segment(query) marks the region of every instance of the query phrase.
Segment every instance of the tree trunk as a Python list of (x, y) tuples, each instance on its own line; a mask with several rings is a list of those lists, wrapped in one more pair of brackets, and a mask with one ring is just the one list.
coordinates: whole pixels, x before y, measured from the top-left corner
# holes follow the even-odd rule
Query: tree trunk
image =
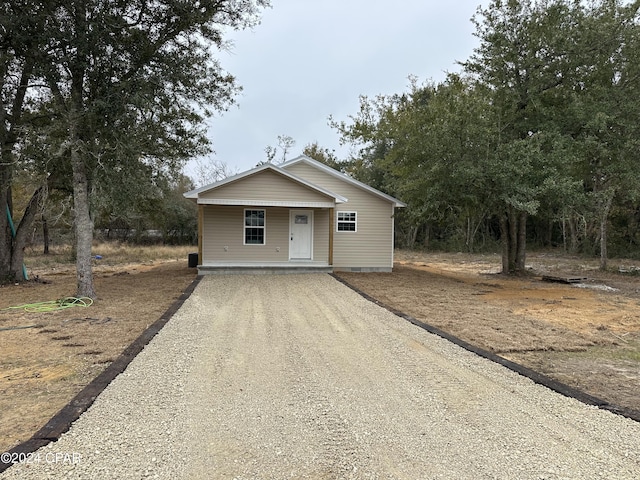
[(570, 240), (569, 253), (573, 254), (577, 253), (579, 240), (578, 237), (578, 224), (577, 226), (578, 221), (576, 215), (571, 215), (568, 220), (570, 233)]
[(10, 184), (11, 180), (10, 175), (9, 166), (5, 166), (4, 155), (0, 159), (0, 283), (7, 281), (11, 281), (15, 279), (15, 273), (11, 269), (11, 253), (13, 249), (13, 237), (10, 229), (7, 214), (8, 208), (8, 198), (10, 194)]
[(469, 253), (473, 253), (475, 246), (475, 240), (478, 231), (482, 224), (484, 220), (485, 214), (483, 213), (476, 222), (471, 216), (467, 217), (467, 225), (466, 242), (467, 248)]
[(94, 299), (98, 296), (94, 290), (91, 261), (93, 234), (93, 223), (90, 216), (88, 178), (86, 167), (80, 154), (77, 139), (71, 151), (71, 159), (73, 174), (74, 220), (76, 251), (77, 289), (77, 296), (84, 296)]
[(423, 245), (424, 249), (428, 249), (430, 244), (430, 224), (426, 222), (425, 227), (424, 238)]
[(508, 262), (509, 268), (507, 273), (516, 273), (517, 257), (518, 229), (517, 215), (514, 209), (511, 206), (509, 209), (508, 217), (509, 237), (508, 235), (509, 247), (509, 253)]
[(33, 194), (26, 208), (18, 225), (13, 224), (13, 214), (11, 206), (11, 188), (5, 188), (0, 198), (5, 201), (0, 201), (0, 212), (2, 233), (0, 253), (0, 281), (22, 281), (27, 279), (24, 273), (24, 250), (26, 247), (28, 235), (36, 215), (43, 193), (43, 187), (39, 187)]
[(89, 192), (89, 178), (88, 167), (85, 161), (84, 137), (81, 133), (81, 128), (85, 128), (83, 115), (85, 111), (84, 98), (86, 68), (89, 63), (88, 44), (87, 4), (78, 2), (74, 17), (75, 37), (74, 41), (78, 49), (70, 63), (71, 82), (69, 107), (68, 112), (68, 134), (73, 184), (74, 226), (76, 254), (77, 296), (85, 296), (96, 300), (97, 296), (94, 289), (91, 260), (93, 235), (93, 222), (90, 215)]
[(607, 227), (608, 225), (608, 219), (609, 213), (611, 209), (612, 204), (614, 195), (610, 194), (606, 200), (600, 219), (600, 270), (606, 270), (608, 261), (607, 241), (608, 231)]
[(507, 274), (518, 274), (525, 272), (526, 250), (526, 232), (527, 214), (524, 212), (519, 212), (512, 208), (508, 208), (510, 209), (499, 217), (502, 249), (502, 273)]
[(600, 223), (600, 264), (599, 266), (600, 270), (606, 270), (608, 261), (607, 242), (607, 227), (606, 229), (607, 222), (606, 218), (602, 217)]
[[(10, 269), (10, 254), (12, 242), (12, 237), (9, 227), (7, 216), (7, 211), (11, 185), (12, 163), (10, 160), (12, 145), (9, 141), (8, 137), (9, 133), (6, 126), (8, 120), (5, 108), (0, 108), (0, 284), (11, 280)], [(4, 62), (0, 62), (0, 88), (4, 90), (4, 82), (7, 75), (7, 66)]]
[[(29, 83), (35, 63), (33, 56), (27, 54), (20, 75), (20, 81), (19, 86), (15, 91), (13, 99), (6, 98), (7, 104), (11, 104), (11, 109), (8, 113), (4, 108), (0, 108), (0, 282), (8, 280), (23, 280), (22, 260), (23, 256), (22, 248), (15, 248), (16, 242), (10, 227), (7, 212), (13, 215), (12, 208), (12, 195), (11, 190), (13, 178), (14, 159), (13, 155), (14, 147), (18, 139), (18, 132), (21, 124), (24, 104)], [(0, 81), (0, 87), (5, 88), (4, 81), (7, 77), (6, 63), (1, 62)], [(20, 258), (14, 259), (16, 251)], [(15, 265), (20, 265), (16, 270)]]
[(406, 247), (409, 249), (414, 249), (416, 240), (418, 231), (418, 227), (414, 226), (410, 226), (408, 229), (406, 237)]
[(526, 212), (519, 212), (517, 221), (518, 223), (518, 230), (516, 250), (516, 272), (520, 273), (525, 272), (526, 268), (526, 231), (527, 217), (528, 217)]
[(45, 187), (41, 186), (33, 193), (20, 222), (16, 228), (16, 234), (13, 245), (11, 260), (11, 270), (14, 272), (16, 280), (26, 280), (24, 273), (24, 253), (27, 243), (28, 236), (34, 221), (40, 205)]
[(509, 273), (509, 232), (508, 221), (507, 216), (504, 214), (500, 216), (499, 220), (500, 226), (500, 234), (502, 250), (501, 256), (502, 262), (502, 273), (506, 274)]
[(42, 216), (43, 238), (43, 254), (47, 256), (50, 252), (49, 251), (49, 233), (48, 224), (46, 216)]

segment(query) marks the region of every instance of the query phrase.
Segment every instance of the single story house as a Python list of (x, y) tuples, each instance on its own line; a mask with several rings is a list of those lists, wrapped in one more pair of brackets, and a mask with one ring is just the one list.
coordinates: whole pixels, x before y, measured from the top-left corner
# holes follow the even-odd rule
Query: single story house
[(198, 206), (198, 273), (266, 272), (391, 271), (393, 266), (394, 225), (395, 208), (407, 206), (394, 198), (306, 156), (300, 156), (279, 165), (266, 163), (247, 171), (186, 193), (184, 197), (195, 200)]

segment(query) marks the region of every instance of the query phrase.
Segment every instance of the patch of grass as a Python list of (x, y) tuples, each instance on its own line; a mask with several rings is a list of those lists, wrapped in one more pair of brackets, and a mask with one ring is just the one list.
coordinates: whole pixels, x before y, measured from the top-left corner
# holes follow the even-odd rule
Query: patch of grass
[(640, 363), (640, 349), (636, 348), (635, 350), (629, 349), (621, 349), (615, 352), (615, 355), (612, 355), (612, 358), (618, 358), (616, 359), (631, 361)]
[(49, 254), (45, 255), (40, 248), (37, 251), (35, 248), (31, 247), (25, 250), (25, 256), (24, 261), (28, 269), (37, 268), (42, 268), (44, 269), (62, 265), (70, 265), (74, 263), (71, 253), (71, 247), (61, 246), (59, 247), (51, 248)]
[(569, 355), (586, 358), (598, 358), (612, 360), (640, 363), (640, 343), (632, 342), (622, 348), (592, 347), (588, 348), (585, 352), (565, 352)]
[(189, 254), (198, 248), (191, 246), (168, 246), (164, 245), (144, 246), (110, 243), (103, 243), (94, 246), (93, 250), (94, 254), (103, 256), (100, 262), (111, 264), (145, 263), (162, 260), (187, 260)]
[[(146, 246), (141, 246), (118, 242), (94, 242), (92, 249), (92, 254), (103, 258), (94, 260), (96, 265), (120, 265), (134, 263), (148, 263), (156, 261), (165, 261), (170, 260), (187, 261), (188, 254), (198, 250), (196, 246), (182, 246), (152, 245)], [(75, 262), (72, 256), (72, 247), (68, 245), (60, 245), (50, 248), (50, 253), (46, 255), (42, 253), (41, 247), (31, 247), (25, 251), (25, 263), (28, 269), (47, 269), (59, 266), (73, 266)]]

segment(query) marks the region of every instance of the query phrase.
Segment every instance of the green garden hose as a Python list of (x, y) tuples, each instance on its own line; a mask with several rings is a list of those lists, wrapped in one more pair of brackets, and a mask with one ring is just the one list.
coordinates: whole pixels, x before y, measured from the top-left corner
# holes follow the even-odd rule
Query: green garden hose
[(93, 299), (86, 297), (67, 297), (57, 300), (34, 303), (4, 308), (0, 310), (22, 309), (30, 313), (36, 313), (57, 311), (73, 307), (90, 307), (93, 303)]

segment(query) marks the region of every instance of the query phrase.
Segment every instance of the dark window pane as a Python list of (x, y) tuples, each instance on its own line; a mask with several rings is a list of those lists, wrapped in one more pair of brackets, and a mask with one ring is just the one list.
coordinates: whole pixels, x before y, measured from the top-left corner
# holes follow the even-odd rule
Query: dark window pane
[(338, 216), (337, 229), (339, 231), (349, 231), (356, 232), (356, 226), (357, 212), (338, 212)]
[(356, 224), (354, 223), (338, 223), (338, 231), (356, 231)]
[(264, 228), (245, 228), (245, 244), (264, 244)]
[(265, 211), (261, 210), (245, 210), (245, 226), (264, 226)]

